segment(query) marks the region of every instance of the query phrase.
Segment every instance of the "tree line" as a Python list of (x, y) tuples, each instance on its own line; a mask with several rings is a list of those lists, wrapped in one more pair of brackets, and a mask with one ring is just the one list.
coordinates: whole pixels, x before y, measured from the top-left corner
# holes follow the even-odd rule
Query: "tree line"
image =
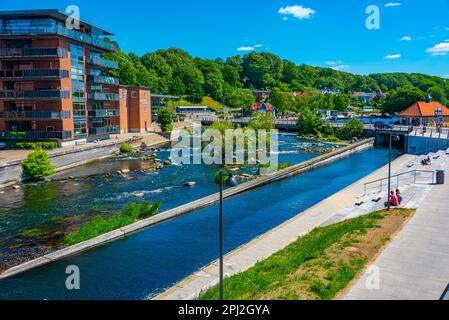
[[(369, 104), (389, 114), (403, 110), (417, 100), (423, 100), (429, 93), (435, 101), (445, 104), (449, 101), (449, 82), (442, 78), (423, 74), (392, 73), (365, 75), (358, 75), (331, 69), (298, 64), (267, 52), (252, 52), (243, 56), (237, 55), (224, 59), (220, 58), (213, 60), (193, 57), (179, 48), (160, 50), (139, 56), (133, 53), (126, 54), (122, 51), (106, 54), (105, 58), (118, 62), (119, 69), (110, 71), (110, 75), (119, 78), (121, 84), (150, 86), (155, 94), (169, 94), (182, 96), (195, 103), (201, 102), (204, 96), (210, 97), (232, 108), (249, 108), (255, 101), (251, 89), (263, 89), (273, 91), (271, 101), (281, 113), (301, 111), (305, 106), (310, 109), (323, 109), (344, 110), (351, 102), (352, 93), (359, 91), (383, 91), (387, 97)], [(340, 94), (323, 94), (318, 89), (330, 88), (341, 90)], [(290, 91), (307, 91), (309, 95), (292, 97)]]

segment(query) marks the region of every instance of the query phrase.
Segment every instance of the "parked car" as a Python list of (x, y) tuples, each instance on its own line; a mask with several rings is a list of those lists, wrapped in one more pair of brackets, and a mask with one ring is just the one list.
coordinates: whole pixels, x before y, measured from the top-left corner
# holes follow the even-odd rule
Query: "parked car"
[(0, 150), (6, 149), (6, 144), (2, 142), (0, 142)]
[(393, 126), (390, 124), (382, 122), (375, 122), (374, 125), (376, 129), (393, 129)]

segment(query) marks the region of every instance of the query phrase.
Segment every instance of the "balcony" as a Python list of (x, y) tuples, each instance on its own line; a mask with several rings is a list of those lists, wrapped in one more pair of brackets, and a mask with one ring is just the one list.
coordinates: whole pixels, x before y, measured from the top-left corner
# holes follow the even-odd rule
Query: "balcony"
[(87, 81), (92, 83), (103, 84), (107, 85), (118, 86), (119, 82), (120, 81), (116, 78), (105, 76), (98, 76), (88, 75), (87, 77)]
[(72, 137), (72, 131), (26, 131), (22, 132), (4, 131), (0, 131), (0, 139), (19, 140), (46, 140), (50, 139), (65, 140), (70, 140)]
[(2, 48), (0, 51), (0, 58), (3, 59), (15, 60), (16, 59), (28, 59), (53, 58), (51, 59), (68, 58), (68, 51), (63, 48)]
[(0, 28), (0, 36), (27, 36), (50, 35), (57, 35), (62, 36), (97, 47), (110, 51), (117, 51), (118, 49), (117, 45), (108, 42), (103, 39), (97, 37), (93, 37), (89, 35), (73, 30), (68, 29), (61, 25), (52, 25), (54, 26), (42, 27), (24, 27), (4, 28)]
[(69, 71), (65, 70), (55, 69), (31, 69), (29, 70), (0, 70), (0, 79), (5, 80), (12, 80), (16, 79), (20, 80), (25, 79), (61, 79), (69, 77)]
[(87, 64), (93, 65), (94, 66), (109, 69), (118, 69), (118, 63), (113, 61), (107, 60), (102, 58), (90, 56), (90, 57), (87, 58)]
[(89, 133), (93, 135), (115, 134), (120, 134), (120, 126), (110, 126), (106, 127), (101, 127), (89, 128)]
[(104, 109), (100, 110), (89, 110), (89, 117), (99, 118), (112, 117), (118, 117), (120, 111), (117, 109)]
[(57, 99), (70, 99), (70, 90), (31, 90), (27, 91), (11, 90), (0, 90), (0, 100), (11, 100), (34, 99), (48, 100)]
[(89, 93), (88, 95), (88, 99), (90, 100), (99, 101), (119, 101), (119, 95), (114, 93), (104, 93), (97, 92), (93, 93)]
[(42, 111), (8, 111), (0, 112), (0, 118), (9, 119), (32, 120), (32, 121), (41, 120), (62, 120), (71, 118), (71, 113), (68, 111)]

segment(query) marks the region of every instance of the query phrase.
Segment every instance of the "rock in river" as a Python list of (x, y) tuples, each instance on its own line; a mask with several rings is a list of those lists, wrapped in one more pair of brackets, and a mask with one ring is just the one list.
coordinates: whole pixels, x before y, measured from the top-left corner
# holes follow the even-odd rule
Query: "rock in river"
[(185, 186), (188, 187), (192, 187), (196, 186), (196, 182), (192, 182), (194, 181), (185, 183)]

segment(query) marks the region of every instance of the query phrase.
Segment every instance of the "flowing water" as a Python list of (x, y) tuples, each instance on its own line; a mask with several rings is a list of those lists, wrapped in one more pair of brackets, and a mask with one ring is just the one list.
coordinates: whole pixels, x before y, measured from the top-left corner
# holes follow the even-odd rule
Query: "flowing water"
[[(142, 299), (158, 293), (218, 258), (218, 206), (212, 206), (165, 223), (151, 227), (124, 239), (22, 274), (0, 282), (0, 299)], [(108, 167), (108, 172), (114, 172), (124, 161), (108, 160), (95, 165), (95, 171), (100, 175), (90, 178), (30, 186), (33, 190), (28, 196), (18, 195), (15, 204), (0, 205), (2, 223), (9, 221), (14, 214), (31, 216), (12, 219), (15, 225), (2, 230), (2, 237), (27, 225), (31, 219), (35, 221), (41, 220), (40, 213), (46, 215), (47, 219), (58, 215), (72, 213), (75, 217), (82, 212), (106, 210), (122, 206), (133, 199), (133, 193), (144, 191), (146, 200), (163, 199), (163, 210), (185, 203), (217, 191), (212, 179), (216, 168), (200, 166), (169, 167), (156, 174), (133, 174), (131, 180), (101, 175), (100, 168)], [(225, 202), (225, 249), (227, 253), (266, 232), (377, 169), (387, 163), (387, 150), (375, 148), (357, 154), (306, 173), (233, 198)], [(296, 163), (316, 156), (290, 151), (297, 150), (305, 143), (292, 136), (282, 136), (280, 162)], [(79, 266), (81, 273), (81, 290), (70, 291), (65, 288), (66, 268), (70, 265)], [(197, 187), (191, 189), (183, 187), (183, 182), (197, 180)], [(76, 170), (79, 175), (88, 168)], [(168, 151), (162, 151), (157, 157), (161, 157)], [(133, 164), (136, 160), (127, 160), (129, 165)]]

